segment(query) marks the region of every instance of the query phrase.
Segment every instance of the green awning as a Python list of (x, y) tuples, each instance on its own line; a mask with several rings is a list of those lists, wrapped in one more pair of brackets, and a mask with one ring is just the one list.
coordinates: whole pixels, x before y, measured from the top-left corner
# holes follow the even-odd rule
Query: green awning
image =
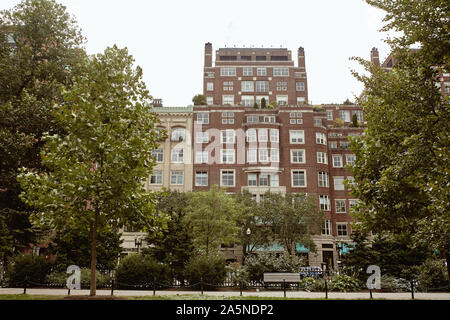
[[(262, 246), (256, 246), (254, 247), (250, 246), (252, 249), (253, 247), (252, 251), (267, 252), (280, 252), (284, 251), (284, 250), (283, 246), (277, 243), (271, 243), (270, 245)], [(249, 246), (247, 246), (247, 251), (249, 251)]]
[(339, 243), (338, 246), (339, 249), (341, 249), (341, 254), (346, 254), (350, 252), (350, 251), (354, 249), (355, 243), (349, 243), (347, 244), (343, 243)]
[(303, 253), (309, 253), (310, 251), (309, 249), (304, 246), (299, 244), (300, 243), (296, 243), (296, 252)]

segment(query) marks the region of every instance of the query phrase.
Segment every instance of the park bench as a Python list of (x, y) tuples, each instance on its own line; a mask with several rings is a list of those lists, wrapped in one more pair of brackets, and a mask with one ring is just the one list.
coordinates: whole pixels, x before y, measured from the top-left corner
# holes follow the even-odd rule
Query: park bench
[(289, 283), (297, 283), (297, 285), (300, 281), (300, 274), (298, 273), (264, 273), (264, 283), (282, 283), (283, 285), (284, 296), (286, 297), (286, 284)]

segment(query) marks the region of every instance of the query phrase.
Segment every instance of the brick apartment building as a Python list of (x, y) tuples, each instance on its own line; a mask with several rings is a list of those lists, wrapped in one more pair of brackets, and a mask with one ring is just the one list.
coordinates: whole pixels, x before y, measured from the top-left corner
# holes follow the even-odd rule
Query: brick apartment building
[[(354, 156), (348, 149), (348, 136), (362, 134), (364, 121), (362, 110), (356, 105), (327, 105), (319, 107), (308, 106), (307, 81), (303, 47), (298, 50), (298, 67), (294, 66), (290, 51), (283, 49), (261, 48), (219, 49), (216, 53), (216, 63), (212, 66), (212, 45), (208, 42), (205, 46), (204, 93), (207, 100), (207, 106), (194, 106), (192, 143), (193, 147), (193, 191), (203, 191), (214, 185), (219, 185), (231, 193), (248, 190), (256, 201), (261, 201), (265, 192), (304, 192), (317, 196), (317, 205), (326, 213), (326, 222), (320, 235), (315, 236), (318, 252), (312, 253), (301, 245), (297, 244), (297, 253), (308, 257), (310, 266), (319, 266), (323, 261), (335, 266), (350, 239), (350, 207), (356, 203), (343, 184), (344, 180), (352, 178), (345, 166), (354, 162)], [(241, 248), (224, 249), (227, 258), (240, 260)], [(262, 96), (270, 103), (277, 101), (275, 108), (260, 108)], [(362, 126), (350, 127), (354, 113)], [(283, 248), (275, 245), (271, 251), (279, 252)], [(334, 122), (337, 118), (342, 119), (345, 124)]]

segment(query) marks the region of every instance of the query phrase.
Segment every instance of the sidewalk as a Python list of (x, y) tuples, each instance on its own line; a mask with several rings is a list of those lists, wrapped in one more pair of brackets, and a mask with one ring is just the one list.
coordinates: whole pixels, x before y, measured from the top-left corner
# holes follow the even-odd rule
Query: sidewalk
[[(370, 292), (355, 292), (351, 293), (335, 292), (328, 292), (328, 299), (370, 299)], [(290, 298), (315, 299), (325, 299), (325, 292), (287, 291), (286, 296)], [(402, 300), (411, 300), (411, 293), (407, 292), (399, 293), (393, 293), (373, 292), (373, 299)], [(27, 288), (27, 294), (32, 295), (56, 295), (67, 296), (68, 289), (33, 289)], [(414, 293), (414, 298), (418, 300), (450, 300), (450, 293)], [(152, 296), (154, 291), (114, 290), (114, 296), (132, 297), (137, 297)], [(243, 297), (253, 296), (270, 298), (271, 297), (284, 298), (284, 291), (275, 291), (249, 292), (243, 291)], [(156, 291), (156, 295), (161, 296), (177, 296), (200, 295), (201, 291)], [(205, 296), (221, 298), (225, 297), (240, 296), (240, 291), (204, 291)], [(11, 294), (23, 294), (23, 289), (19, 288), (0, 288), (0, 295)], [(82, 295), (89, 295), (89, 290), (71, 290), (71, 296)], [(101, 295), (110, 296), (111, 290), (97, 290), (97, 295)]]

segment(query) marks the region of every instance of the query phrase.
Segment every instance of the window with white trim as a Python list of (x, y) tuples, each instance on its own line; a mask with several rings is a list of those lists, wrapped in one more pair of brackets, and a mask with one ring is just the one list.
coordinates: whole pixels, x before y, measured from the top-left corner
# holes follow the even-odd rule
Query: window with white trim
[(207, 164), (208, 162), (208, 151), (196, 151), (195, 156), (195, 163), (200, 164), (204, 163)]
[(163, 175), (162, 171), (158, 170), (155, 170), (150, 176), (150, 184), (153, 185), (162, 185), (163, 181)]
[(321, 144), (325, 145), (327, 144), (327, 140), (326, 135), (325, 133), (317, 132), (316, 133), (316, 142), (317, 144)]
[(184, 150), (181, 148), (176, 148), (172, 150), (171, 158), (172, 162), (177, 163), (182, 163), (184, 160)]
[(287, 91), (287, 82), (285, 81), (278, 81), (276, 84), (276, 90), (279, 91)]
[(350, 111), (348, 110), (340, 110), (339, 113), (340, 118), (345, 122), (351, 122), (350, 115)]
[(209, 113), (198, 113), (197, 116), (197, 124), (209, 124)]
[(305, 83), (303, 82), (296, 82), (296, 91), (305, 91)]
[(224, 81), (223, 84), (223, 91), (233, 91), (233, 81)]
[(264, 116), (263, 118), (263, 122), (266, 123), (275, 123), (275, 116)]
[(297, 97), (297, 105), (302, 105), (306, 104), (306, 98), (304, 97)]
[(289, 130), (290, 139), (290, 143), (293, 144), (304, 144), (304, 130), (297, 130), (295, 131), (291, 130), (290, 132)]
[(279, 130), (277, 129), (270, 129), (270, 142), (279, 142)]
[(254, 105), (255, 99), (254, 101), (254, 96), (250, 96), (242, 95), (241, 98), (241, 104), (244, 106), (249, 107), (253, 107)]
[(248, 129), (246, 132), (246, 136), (247, 142), (257, 142), (257, 136), (256, 129)]
[(207, 82), (207, 91), (213, 91), (214, 89), (214, 83), (212, 82)]
[(329, 211), (331, 210), (330, 199), (328, 195), (319, 195), (319, 199), (320, 209), (324, 211)]
[(288, 96), (286, 95), (278, 95), (276, 96), (277, 102), (277, 104), (280, 105), (288, 105)]
[(231, 164), (235, 163), (235, 150), (233, 149), (222, 149), (221, 152), (221, 163), (224, 164)]
[(222, 130), (221, 133), (221, 140), (223, 144), (234, 144), (235, 142), (235, 131), (233, 130)]
[(248, 149), (247, 152), (247, 162), (250, 163), (256, 163), (257, 161), (257, 149)]
[(270, 158), (271, 162), (279, 162), (279, 149), (274, 149), (274, 148), (270, 150)]
[(323, 227), (322, 228), (322, 235), (331, 235), (331, 222), (330, 220), (326, 220)]
[(268, 142), (268, 129), (258, 129), (258, 138), (259, 142)]
[(250, 67), (243, 67), (243, 76), (252, 76), (253, 74), (253, 69)]
[(279, 185), (279, 174), (275, 173), (271, 174), (270, 175), (270, 186), (273, 187), (278, 187)]
[(257, 68), (257, 76), (267, 76), (267, 69), (265, 68)]
[(220, 69), (220, 75), (223, 76), (236, 76), (236, 68), (234, 67), (223, 67), (221, 68)]
[(184, 173), (183, 171), (175, 170), (176, 171), (171, 171), (171, 185), (182, 185), (183, 183), (183, 179)]
[(200, 143), (198, 144), (204, 143), (208, 143), (209, 141), (209, 132), (196, 132), (196, 143)]
[(248, 186), (257, 186), (257, 174), (249, 173), (248, 176)]
[(174, 128), (172, 131), (171, 137), (171, 141), (184, 141), (185, 139), (185, 129), (183, 128)]
[(244, 92), (254, 92), (254, 82), (252, 81), (241, 81), (241, 91)]
[(344, 181), (344, 177), (333, 177), (334, 183), (334, 190), (345, 190)]
[(306, 187), (306, 171), (304, 170), (292, 170), (291, 173), (291, 181), (292, 187)]
[[(256, 81), (256, 92), (268, 92), (269, 90), (269, 82), (267, 81)], [(265, 99), (267, 100), (269, 99)], [(265, 101), (267, 102), (269, 101)]]
[(333, 119), (333, 112), (332, 110), (328, 110), (326, 111), (327, 115), (327, 120), (332, 121)]
[(329, 187), (329, 177), (328, 172), (318, 172), (318, 183), (319, 187)]
[(337, 231), (337, 236), (346, 236), (348, 235), (347, 224), (348, 223), (336, 223)]
[(248, 116), (247, 117), (247, 123), (258, 123), (259, 121), (259, 116), (255, 115), (250, 115)]
[(197, 171), (195, 175), (195, 186), (208, 186), (208, 172), (206, 171)]
[(269, 156), (268, 149), (267, 149), (262, 148), (258, 150), (259, 152), (259, 162), (264, 163), (265, 163), (269, 161)]
[(206, 101), (207, 105), (213, 105), (213, 97), (206, 97)]
[(273, 70), (273, 75), (276, 76), (289, 76), (289, 68), (281, 67), (274, 67)]
[(336, 199), (335, 202), (335, 212), (338, 213), (346, 213), (346, 200), (340, 199)]
[(291, 163), (305, 163), (305, 150), (303, 149), (291, 149)]
[(223, 100), (223, 105), (234, 105), (234, 95), (224, 95), (222, 96)]
[(363, 122), (363, 111), (359, 110), (356, 110), (352, 111), (352, 118), (356, 113), (357, 121), (362, 122)]
[(327, 153), (325, 152), (317, 152), (317, 163), (325, 164), (329, 164), (328, 163)]
[(266, 173), (260, 173), (259, 176), (259, 186), (268, 186), (269, 184), (269, 175)]
[(355, 207), (356, 207), (357, 203), (357, 200), (355, 199), (349, 199), (349, 209), (351, 209)]
[(346, 157), (346, 164), (349, 165), (353, 166), (356, 159), (356, 156), (353, 154), (347, 154)]
[(269, 96), (256, 96), (256, 102), (260, 107), (261, 103), (261, 100), (264, 98), (266, 102), (266, 106), (269, 102)]
[(342, 159), (342, 155), (332, 155), (333, 163), (333, 167), (337, 168), (341, 168), (343, 166)]
[(152, 151), (152, 156), (155, 160), (158, 163), (162, 163), (163, 161), (163, 149), (156, 149)]
[(221, 173), (221, 186), (230, 187), (234, 187), (235, 183), (235, 171), (233, 170), (222, 170)]

